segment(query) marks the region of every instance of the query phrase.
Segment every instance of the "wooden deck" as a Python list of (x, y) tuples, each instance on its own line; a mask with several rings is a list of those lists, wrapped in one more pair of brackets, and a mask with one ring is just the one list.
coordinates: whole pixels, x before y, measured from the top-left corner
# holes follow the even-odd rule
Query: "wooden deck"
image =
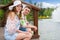
[[(4, 28), (2, 27), (0, 27), (0, 40), (4, 40)], [(40, 40), (38, 39), (31, 39), (34, 40)]]
[(4, 28), (2, 27), (0, 27), (0, 40), (4, 40)]

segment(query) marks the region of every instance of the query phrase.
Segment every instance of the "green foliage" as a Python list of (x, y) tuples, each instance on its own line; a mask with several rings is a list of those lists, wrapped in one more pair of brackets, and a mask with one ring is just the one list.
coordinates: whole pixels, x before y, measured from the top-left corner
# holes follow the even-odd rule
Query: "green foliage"
[[(42, 2), (37, 6), (40, 6), (40, 10), (41, 9), (38, 13), (38, 17), (39, 19), (42, 18), (46, 18), (44, 19), (48, 18), (51, 18), (52, 12), (54, 9), (55, 8), (42, 8)], [(36, 5), (36, 3), (33, 4)]]
[(42, 9), (39, 11), (38, 18), (51, 18), (52, 12), (54, 9), (52, 8), (46, 8)]
[(0, 20), (2, 20), (4, 16), (4, 10), (0, 9)]
[(44, 14), (45, 9), (41, 9), (38, 14), (38, 16), (43, 16)]
[(7, 4), (11, 2), (13, 0), (0, 0), (0, 4), (6, 5)]
[(45, 8), (44, 15), (45, 16), (51, 16), (52, 12), (53, 9), (49, 8), (47, 8), (46, 10)]

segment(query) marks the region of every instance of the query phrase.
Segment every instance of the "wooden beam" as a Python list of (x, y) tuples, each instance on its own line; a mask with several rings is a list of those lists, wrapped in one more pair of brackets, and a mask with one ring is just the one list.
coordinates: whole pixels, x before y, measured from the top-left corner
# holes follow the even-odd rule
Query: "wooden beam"
[(1, 9), (6, 5), (0, 5), (0, 9)]
[[(34, 25), (37, 26), (38, 29), (38, 12), (37, 10), (33, 10), (34, 14), (33, 12), (34, 20)], [(34, 33), (34, 34), (33, 38), (36, 39), (34, 38), (39, 38), (38, 31), (38, 30)]]
[(39, 11), (41, 9), (36, 6), (35, 5), (24, 2), (21, 3), (28, 5), (32, 7), (32, 9)]
[(13, 2), (11, 2), (6, 5), (1, 6), (0, 4), (0, 9), (7, 9), (11, 4), (12, 6)]
[[(28, 5), (32, 7), (32, 9), (37, 10), (37, 11), (41, 9), (36, 6), (28, 3), (22, 1), (22, 4), (24, 4)], [(13, 0), (12, 2), (7, 4), (8, 5), (2, 6), (0, 6), (0, 10), (1, 8), (5, 9), (9, 7), (9, 6), (13, 4)]]

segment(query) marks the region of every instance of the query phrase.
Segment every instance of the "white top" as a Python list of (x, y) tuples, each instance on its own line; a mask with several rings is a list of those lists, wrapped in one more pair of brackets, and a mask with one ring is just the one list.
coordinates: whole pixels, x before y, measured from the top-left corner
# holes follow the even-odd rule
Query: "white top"
[(16, 32), (17, 28), (18, 30), (20, 26), (20, 21), (16, 15), (14, 19), (15, 20), (11, 20), (9, 16), (7, 19), (7, 21), (5, 27), (6, 27), (6, 31), (7, 31), (11, 34)]

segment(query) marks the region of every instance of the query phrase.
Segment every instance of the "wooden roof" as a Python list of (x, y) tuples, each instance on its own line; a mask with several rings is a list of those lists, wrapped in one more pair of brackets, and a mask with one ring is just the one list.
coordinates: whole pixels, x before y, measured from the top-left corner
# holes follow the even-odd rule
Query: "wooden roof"
[[(39, 11), (41, 9), (39, 8), (34, 5), (24, 2), (21, 3), (31, 6), (32, 9)], [(8, 4), (4, 6), (5, 5), (1, 6), (3, 5), (0, 5), (0, 9), (4, 8), (2, 9), (4, 9), (13, 4), (13, 2), (12, 2)]]

